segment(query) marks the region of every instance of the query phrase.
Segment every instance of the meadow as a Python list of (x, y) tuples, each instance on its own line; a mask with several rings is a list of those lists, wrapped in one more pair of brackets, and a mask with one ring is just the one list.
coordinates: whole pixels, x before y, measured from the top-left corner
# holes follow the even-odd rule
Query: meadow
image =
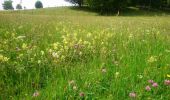
[(163, 12), (153, 12), (136, 10), (136, 12), (120, 13), (120, 16), (102, 16), (94, 12), (91, 12), (69, 8), (50, 8), (46, 9), (17, 11), (1, 11), (0, 14), (0, 100), (48, 100), (129, 100), (133, 99), (140, 100), (170, 100), (170, 14)]

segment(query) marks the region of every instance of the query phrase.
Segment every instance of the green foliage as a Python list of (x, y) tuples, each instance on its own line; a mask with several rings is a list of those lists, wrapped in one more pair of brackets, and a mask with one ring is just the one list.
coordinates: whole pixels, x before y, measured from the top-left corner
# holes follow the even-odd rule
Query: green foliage
[(14, 9), (12, 5), (12, 2), (14, 1), (10, 0), (5, 0), (3, 4), (1, 5), (3, 5), (3, 9), (6, 10), (13, 10)]
[(147, 8), (148, 7), (153, 8), (157, 8), (158, 9), (162, 7), (168, 7), (168, 4), (169, 0), (130, 0), (131, 4), (131, 5), (135, 6), (134, 5), (145, 7)]
[(35, 8), (43, 8), (43, 5), (41, 1), (36, 1), (35, 6)]
[(74, 4), (78, 4), (80, 8), (83, 4), (83, 2), (86, 0), (64, 0), (66, 1)]
[(17, 4), (16, 9), (22, 9), (22, 5), (21, 4)]
[(167, 0), (167, 3), (170, 8), (170, 0)]
[(64, 0), (66, 1), (77, 4), (80, 6), (82, 6), (84, 4), (89, 7), (93, 9), (97, 10), (101, 12), (109, 12), (118, 11), (128, 6), (135, 6), (146, 9), (152, 9), (150, 8), (159, 9), (166, 7), (164, 8), (168, 7), (169, 3), (169, 0)]
[(87, 0), (88, 5), (92, 8), (102, 11), (111, 11), (118, 10), (124, 7), (126, 7), (127, 3), (127, 1), (125, 0)]

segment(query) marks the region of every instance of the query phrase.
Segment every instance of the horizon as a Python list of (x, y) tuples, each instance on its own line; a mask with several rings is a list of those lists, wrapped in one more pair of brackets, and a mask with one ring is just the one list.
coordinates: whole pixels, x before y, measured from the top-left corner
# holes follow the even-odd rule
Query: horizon
[[(49, 0), (51, 1), (45, 0), (39, 0), (43, 3), (43, 7), (45, 8), (52, 7), (67, 6), (71, 6), (74, 5), (70, 3), (63, 0)], [(35, 2), (38, 0), (24, 0), (23, 2), (22, 0), (22, 5), (21, 3), (22, 7), (26, 7), (26, 9), (35, 9)], [(20, 0), (11, 0), (13, 1), (13, 6), (15, 10), (17, 4), (20, 4)], [(0, 10), (4, 10), (2, 6), (2, 5), (5, 0), (0, 0)]]

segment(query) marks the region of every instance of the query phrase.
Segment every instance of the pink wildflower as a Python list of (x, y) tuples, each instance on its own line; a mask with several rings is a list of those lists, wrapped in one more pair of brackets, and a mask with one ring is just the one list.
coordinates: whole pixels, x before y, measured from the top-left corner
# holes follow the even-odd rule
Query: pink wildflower
[(79, 95), (80, 97), (84, 97), (86, 95), (82, 92), (80, 92)]
[(151, 89), (149, 85), (145, 87), (146, 92), (147, 91), (150, 91)]
[(130, 94), (129, 92), (129, 97), (134, 98), (136, 97), (136, 93), (132, 92)]
[(155, 82), (152, 80), (148, 80), (149, 83), (153, 84)]
[(170, 87), (170, 80), (165, 80), (164, 83), (165, 85), (169, 85)]
[(154, 87), (158, 87), (158, 84), (157, 83), (153, 83), (152, 86)]

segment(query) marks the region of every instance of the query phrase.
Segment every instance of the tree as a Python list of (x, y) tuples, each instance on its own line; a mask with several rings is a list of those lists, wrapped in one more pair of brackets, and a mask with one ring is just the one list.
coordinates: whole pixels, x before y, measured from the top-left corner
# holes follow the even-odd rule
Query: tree
[(35, 6), (35, 8), (43, 8), (43, 5), (41, 1), (36, 1)]
[(66, 0), (64, 1), (69, 2), (74, 4), (78, 4), (78, 5), (80, 8), (83, 4), (83, 0)]
[(127, 3), (127, 0), (87, 0), (87, 4), (93, 9), (95, 9), (102, 12), (103, 12), (118, 11), (118, 13), (120, 9), (124, 7), (126, 7)]
[(169, 0), (131, 0), (133, 4), (135, 1), (135, 4), (143, 8), (150, 8), (161, 9), (159, 8), (163, 7), (167, 6), (167, 1)]
[(170, 7), (170, 0), (167, 0), (167, 7)]
[(17, 4), (16, 9), (18, 9), (18, 10), (22, 9), (22, 8), (21, 4)]
[(3, 5), (3, 9), (6, 10), (13, 10), (14, 9), (12, 3), (14, 2), (10, 0), (5, 0), (3, 4), (1, 5)]

